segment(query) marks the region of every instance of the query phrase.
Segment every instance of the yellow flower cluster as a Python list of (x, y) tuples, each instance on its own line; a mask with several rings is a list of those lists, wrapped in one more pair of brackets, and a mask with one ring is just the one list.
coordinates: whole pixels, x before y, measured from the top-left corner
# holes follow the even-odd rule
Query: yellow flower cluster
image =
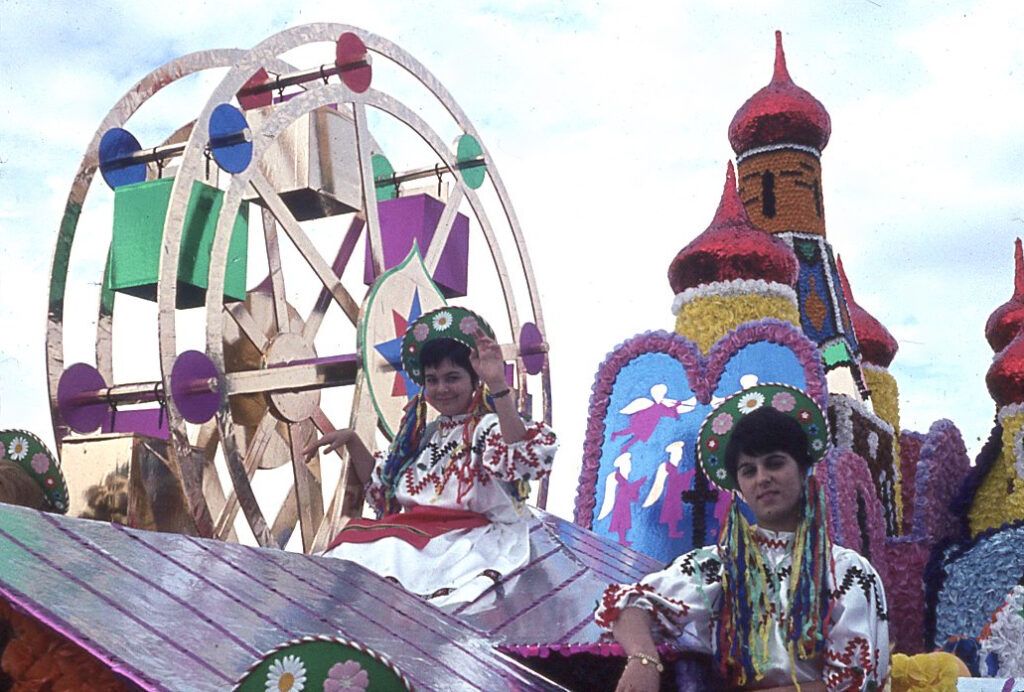
[(1024, 425), (1024, 410), (1005, 417), (1001, 416), (1003, 428), (1000, 454), (978, 489), (969, 516), (972, 536), (990, 528), (999, 527), (1005, 523), (1024, 519), (1024, 480), (1018, 476), (1015, 467), (1014, 439)]
[(743, 295), (714, 295), (698, 297), (681, 307), (677, 315), (675, 330), (678, 334), (695, 342), (702, 353), (706, 354), (719, 339), (743, 323), (769, 318), (774, 318), (785, 321), (799, 327), (799, 311), (791, 300), (783, 296), (747, 294)]
[(892, 692), (956, 692), (959, 677), (970, 677), (970, 672), (958, 657), (953, 654), (945, 652), (933, 652), (909, 656), (899, 653), (892, 655)]
[(899, 437), (900, 429), (899, 392), (897, 383), (893, 375), (886, 369), (863, 362), (862, 369), (866, 384), (871, 392), (871, 400), (874, 412), (891, 426), (895, 432), (893, 442), (893, 457), (894, 491), (896, 507), (897, 528), (902, 527), (903, 506), (902, 501), (902, 472), (900, 460), (900, 450)]

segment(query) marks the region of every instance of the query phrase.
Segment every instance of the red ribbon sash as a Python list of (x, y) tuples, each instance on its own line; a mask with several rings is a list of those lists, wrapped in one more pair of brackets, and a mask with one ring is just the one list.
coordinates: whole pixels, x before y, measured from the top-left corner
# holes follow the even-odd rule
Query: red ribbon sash
[(471, 511), (417, 505), (404, 512), (382, 516), (376, 520), (357, 518), (350, 520), (338, 533), (330, 543), (327, 551), (343, 543), (371, 543), (385, 537), (395, 537), (405, 541), (418, 549), (422, 549), (434, 537), (453, 531), (484, 526), (490, 523), (484, 515)]

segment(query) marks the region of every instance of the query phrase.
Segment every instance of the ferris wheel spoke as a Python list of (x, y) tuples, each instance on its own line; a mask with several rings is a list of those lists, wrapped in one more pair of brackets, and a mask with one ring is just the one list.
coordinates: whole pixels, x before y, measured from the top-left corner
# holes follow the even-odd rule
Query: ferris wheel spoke
[(298, 505), (298, 517), (304, 552), (310, 552), (317, 530), (323, 518), (323, 500), (320, 480), (306, 462), (302, 441), (294, 424), (289, 424), (287, 428), (295, 482), (294, 491)]
[[(230, 436), (223, 436), (225, 451), (225, 459), (234, 489), (229, 495), (225, 504), (214, 525), (214, 537), (223, 540), (232, 529), (240, 505), (260, 545), (269, 545), (271, 537), (268, 531), (251, 486), (251, 480), (269, 442), (277, 421), (272, 414), (268, 411), (261, 420), (245, 451), (244, 457), (240, 462), (237, 454), (229, 447), (236, 447), (238, 443)], [(259, 519), (254, 527), (254, 516)]]
[(424, 263), (429, 274), (433, 275), (436, 269), (449, 237), (461, 203), (464, 197), (463, 189), (460, 185), (456, 185), (449, 196), (425, 256)]
[(286, 301), (286, 295), (283, 275), (281, 265), (281, 258), (275, 219), (268, 209), (264, 207), (262, 211), (262, 216), (269, 274), (272, 291), (276, 330), (278, 332), (290, 332), (290, 323)]
[[(331, 268), (335, 276), (340, 277), (342, 276), (358, 241), (365, 223), (364, 219), (358, 214), (353, 217), (348, 230), (335, 258)], [(307, 343), (311, 343), (317, 334), (325, 314), (332, 300), (332, 294), (327, 288), (322, 287), (313, 308), (305, 322), (302, 332), (302, 337)]]
[(339, 277), (325, 261), (265, 176), (257, 169), (253, 174), (250, 182), (264, 203), (322, 283), (349, 318), (354, 325), (358, 322), (359, 306), (341, 282)]
[(265, 353), (269, 346), (269, 342), (263, 330), (258, 326), (249, 310), (246, 308), (244, 303), (239, 302), (225, 305), (225, 310), (234, 321), (240, 330), (253, 345), (261, 354)]
[(382, 235), (380, 230), (376, 186), (376, 181), (373, 170), (371, 145), (372, 137), (369, 131), (365, 105), (360, 102), (352, 103), (357, 153), (363, 196), (363, 213), (365, 214), (371, 251), (371, 260), (375, 276), (380, 276), (384, 271), (384, 261)]

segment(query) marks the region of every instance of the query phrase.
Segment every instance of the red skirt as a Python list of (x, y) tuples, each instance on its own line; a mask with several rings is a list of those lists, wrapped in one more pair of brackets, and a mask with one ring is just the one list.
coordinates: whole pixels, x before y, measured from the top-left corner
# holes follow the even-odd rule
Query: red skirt
[(484, 515), (466, 510), (462, 510), (416, 505), (406, 511), (384, 516), (376, 520), (357, 518), (350, 520), (338, 533), (325, 550), (330, 550), (343, 543), (370, 543), (386, 537), (395, 537), (405, 541), (418, 549), (422, 549), (432, 538), (451, 531), (485, 526), (490, 522)]

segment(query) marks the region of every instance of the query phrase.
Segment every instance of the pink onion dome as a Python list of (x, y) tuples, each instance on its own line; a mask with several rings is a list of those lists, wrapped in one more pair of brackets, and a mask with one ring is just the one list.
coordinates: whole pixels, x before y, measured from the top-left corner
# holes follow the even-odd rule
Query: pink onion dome
[(860, 349), (863, 360), (871, 364), (881, 367), (888, 367), (897, 353), (899, 346), (896, 340), (883, 324), (856, 302), (842, 263), (841, 257), (837, 257), (837, 266), (842, 288), (847, 304), (849, 313)]
[(820, 152), (827, 144), (831, 131), (830, 116), (822, 104), (807, 91), (797, 86), (792, 80), (787, 70), (780, 31), (776, 31), (776, 52), (774, 72), (771, 82), (748, 99), (736, 113), (729, 127), (729, 140), (735, 152), (739, 154), (755, 148), (776, 144), (795, 144), (811, 147)]
[(798, 268), (796, 257), (786, 243), (752, 224), (738, 193), (732, 161), (728, 163), (724, 190), (718, 209), (709, 227), (678, 253), (670, 265), (668, 276), (673, 291), (678, 294), (689, 288), (704, 284), (744, 279), (781, 283), (792, 286), (796, 283)]
[(999, 408), (1011, 404), (1024, 402), (1024, 337), (1019, 333), (1005, 348), (998, 352), (986, 375), (986, 383), (989, 391)]
[(1016, 336), (1024, 326), (1024, 255), (1020, 238), (1015, 240), (1015, 269), (1014, 292), (1010, 300), (999, 307), (988, 318), (985, 328), (985, 335), (993, 350), (997, 352), (1006, 347)]

